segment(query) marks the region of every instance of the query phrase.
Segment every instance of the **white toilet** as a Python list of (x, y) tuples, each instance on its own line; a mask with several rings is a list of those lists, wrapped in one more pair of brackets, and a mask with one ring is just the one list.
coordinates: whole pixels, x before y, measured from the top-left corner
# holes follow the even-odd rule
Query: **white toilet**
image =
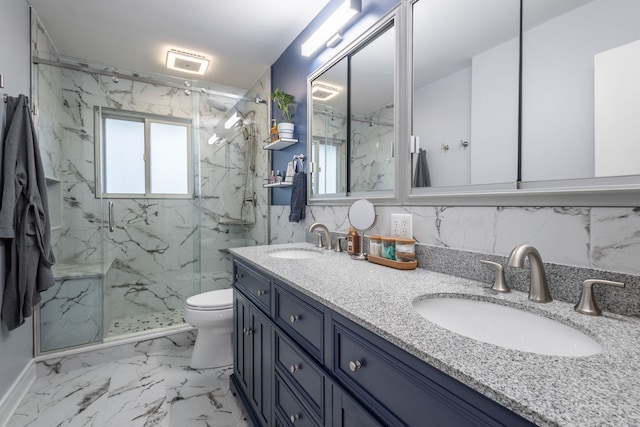
[(233, 315), (233, 289), (223, 289), (203, 293), (192, 296), (187, 299), (184, 314), (185, 321), (198, 329), (197, 336), (192, 355), (190, 366), (195, 369), (204, 369), (229, 365), (233, 364), (232, 347)]

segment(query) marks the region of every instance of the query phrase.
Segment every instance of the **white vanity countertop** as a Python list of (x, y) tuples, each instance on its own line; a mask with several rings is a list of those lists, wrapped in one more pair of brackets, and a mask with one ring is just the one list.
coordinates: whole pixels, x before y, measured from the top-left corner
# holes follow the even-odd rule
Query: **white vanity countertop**
[[(559, 301), (543, 304), (528, 302), (527, 294), (520, 292), (497, 294), (489, 290), (486, 284), (420, 269), (402, 271), (362, 261), (351, 260), (348, 255), (328, 251), (312, 259), (282, 259), (269, 256), (271, 251), (288, 248), (314, 248), (310, 243), (298, 243), (230, 249), (233, 255), (256, 265), (282, 281), (506, 407), (539, 425), (584, 426), (607, 426), (640, 425), (640, 319), (607, 313), (597, 317), (583, 315), (575, 312), (571, 304)], [(602, 354), (584, 357), (565, 357), (541, 355), (506, 349), (458, 335), (427, 321), (414, 310), (412, 303), (415, 299), (447, 294), (459, 294), (486, 298), (542, 314), (580, 330), (598, 341), (605, 348)]]

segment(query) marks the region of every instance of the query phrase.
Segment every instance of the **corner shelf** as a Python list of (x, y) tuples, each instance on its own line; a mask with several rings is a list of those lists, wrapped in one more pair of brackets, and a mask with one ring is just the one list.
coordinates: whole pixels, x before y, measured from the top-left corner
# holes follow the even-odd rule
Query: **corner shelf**
[(263, 147), (264, 150), (280, 150), (290, 146), (299, 142), (297, 138), (281, 138), (273, 142), (271, 142), (264, 146)]
[(263, 188), (271, 188), (286, 187), (290, 187), (292, 186), (292, 182), (280, 182), (282, 183), (277, 183), (263, 184)]

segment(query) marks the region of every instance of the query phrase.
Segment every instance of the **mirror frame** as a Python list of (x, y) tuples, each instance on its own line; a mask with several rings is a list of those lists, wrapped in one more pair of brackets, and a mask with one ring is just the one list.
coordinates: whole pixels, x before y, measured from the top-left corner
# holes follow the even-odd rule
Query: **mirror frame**
[[(413, 94), (413, 64), (411, 52), (413, 48), (412, 23), (413, 4), (420, 0), (400, 0), (399, 4), (328, 62), (307, 77), (308, 118), (306, 123), (311, 123), (313, 111), (311, 92), (311, 82), (325, 71), (350, 53), (364, 44), (381, 28), (393, 21), (396, 34), (395, 92), (394, 97), (395, 113), (395, 186), (393, 194), (374, 192), (323, 195), (311, 195), (311, 179), (308, 179), (308, 205), (348, 205), (358, 198), (368, 198), (377, 205), (440, 206), (521, 206), (550, 207), (640, 207), (640, 175), (526, 182), (520, 180), (521, 148), (518, 140), (518, 179), (511, 183), (441, 187), (429, 187), (416, 189), (412, 187), (411, 167), (407, 167), (411, 153), (411, 134)], [(520, 31), (520, 82), (522, 77), (522, 25)], [(312, 127), (308, 126), (307, 142), (308, 152), (312, 152), (310, 146)], [(519, 21), (523, 20), (522, 0)], [(522, 121), (520, 106), (519, 116)]]
[[(400, 190), (404, 183), (404, 178), (401, 168), (402, 141), (406, 138), (406, 124), (402, 117), (406, 117), (406, 112), (400, 104), (403, 81), (398, 77), (403, 75), (406, 59), (404, 37), (406, 30), (403, 19), (402, 6), (404, 2), (401, 2), (331, 59), (307, 77), (307, 153), (312, 153), (313, 113), (312, 84), (314, 80), (343, 59), (359, 50), (376, 38), (385, 27), (392, 25), (387, 31), (393, 31), (395, 36), (394, 71), (394, 104), (400, 107), (394, 109), (394, 120), (395, 124), (394, 135), (394, 189), (390, 191), (372, 191), (337, 193), (322, 195), (312, 195), (312, 177), (307, 178), (308, 205), (349, 205), (359, 199), (367, 198), (379, 205), (401, 205), (401, 199)], [(308, 175), (314, 172), (313, 160), (310, 155), (310, 163), (308, 169)]]

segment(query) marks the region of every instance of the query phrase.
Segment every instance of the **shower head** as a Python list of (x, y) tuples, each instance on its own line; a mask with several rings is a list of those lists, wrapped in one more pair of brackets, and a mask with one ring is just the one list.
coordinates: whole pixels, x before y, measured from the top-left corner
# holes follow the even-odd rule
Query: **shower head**
[(205, 102), (208, 105), (212, 108), (217, 110), (221, 112), (225, 112), (228, 110), (227, 106), (213, 98), (207, 98)]

